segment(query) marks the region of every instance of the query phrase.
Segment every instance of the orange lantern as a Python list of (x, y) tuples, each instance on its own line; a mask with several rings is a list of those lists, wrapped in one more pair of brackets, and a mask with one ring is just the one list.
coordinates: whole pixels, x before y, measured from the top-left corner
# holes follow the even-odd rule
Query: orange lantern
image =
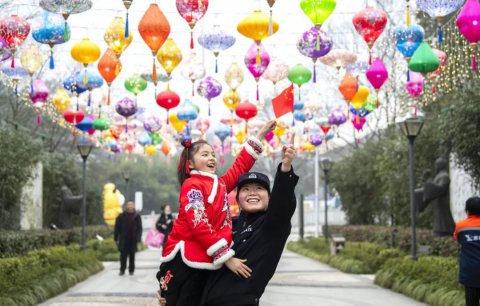
[(97, 44), (94, 43), (87, 38), (85, 38), (74, 45), (71, 50), (71, 55), (74, 60), (83, 64), (85, 68), (84, 83), (85, 84), (89, 83), (88, 82), (87, 72), (86, 68), (88, 64), (93, 63), (100, 57), (101, 53), (100, 49)]
[(339, 86), (339, 90), (343, 96), (346, 101), (350, 101), (355, 95), (357, 93), (358, 87), (357, 81), (356, 77), (352, 74), (347, 72), (344, 76)]
[(115, 52), (110, 49), (107, 49), (101, 58), (97, 65), (99, 72), (105, 80), (108, 86), (108, 96), (107, 105), (110, 105), (110, 87), (113, 82), (120, 72), (122, 66), (120, 61), (116, 55)]
[(153, 82), (157, 82), (157, 77), (155, 61), (155, 57), (162, 46), (168, 37), (170, 33), (170, 25), (168, 21), (158, 6), (158, 4), (152, 3), (145, 13), (140, 22), (138, 28), (140, 34), (142, 38), (151, 50), (153, 57), (153, 69), (152, 78)]
[[(260, 48), (259, 46), (262, 40), (270, 36), (269, 33), (269, 16), (263, 13), (259, 10), (255, 10), (252, 14), (248, 16), (240, 22), (237, 26), (237, 31), (248, 38), (253, 39), (257, 45), (257, 56), (256, 61), (259, 65), (261, 61), (260, 56)], [(279, 25), (274, 19), (272, 22), (271, 31), (272, 35), (278, 31)]]
[(167, 141), (163, 141), (161, 146), (161, 150), (164, 155), (167, 156), (169, 153), (171, 148)]

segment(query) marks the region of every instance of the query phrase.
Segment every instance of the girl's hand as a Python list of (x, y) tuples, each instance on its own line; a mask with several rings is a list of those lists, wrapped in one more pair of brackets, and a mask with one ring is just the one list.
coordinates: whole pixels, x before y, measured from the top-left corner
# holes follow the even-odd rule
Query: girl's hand
[(275, 129), (276, 125), (276, 121), (274, 120), (268, 120), (260, 130), (257, 135), (257, 139), (262, 140), (265, 136), (267, 134)]
[(158, 304), (161, 306), (165, 306), (166, 304), (166, 299), (162, 297), (161, 296), (161, 292), (159, 288), (156, 293), (157, 301), (158, 299)]
[(225, 265), (234, 273), (238, 276), (245, 278), (249, 278), (251, 275), (252, 271), (248, 266), (244, 264), (247, 260), (245, 259), (240, 259), (233, 257), (231, 258), (225, 262)]

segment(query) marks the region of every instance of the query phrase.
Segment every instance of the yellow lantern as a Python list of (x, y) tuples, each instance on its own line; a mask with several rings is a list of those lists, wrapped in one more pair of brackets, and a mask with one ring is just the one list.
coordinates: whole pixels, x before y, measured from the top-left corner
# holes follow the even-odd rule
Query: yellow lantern
[(177, 133), (183, 130), (187, 122), (179, 119), (178, 118), (176, 113), (173, 112), (169, 114), (169, 120), (172, 125), (177, 132)]
[(286, 130), (286, 126), (281, 124), (277, 124), (276, 128), (273, 130), (273, 134), (277, 136), (279, 138), (283, 135)]
[(239, 144), (242, 144), (245, 140), (245, 133), (243, 128), (241, 129), (239, 129), (239, 130), (235, 136), (235, 137)]
[(159, 62), (162, 66), (166, 72), (169, 77), (172, 72), (182, 60), (182, 54), (180, 49), (172, 38), (168, 38), (157, 53), (157, 58)]
[(231, 88), (224, 94), (223, 99), (224, 103), (231, 112), (233, 112), (237, 107), (241, 100), (241, 98), (238, 92), (233, 90)]
[(148, 155), (153, 155), (157, 152), (157, 148), (153, 145), (149, 145), (145, 147), (145, 154)]
[(35, 44), (31, 44), (24, 48), (21, 54), (20, 55), (20, 59), (22, 66), (29, 74), (31, 76), (39, 69), (42, 63), (43, 59), (41, 52), (39, 50)]
[(306, 143), (304, 146), (304, 150), (307, 151), (313, 151), (317, 148), (312, 144), (310, 143)]
[(131, 43), (133, 38), (130, 31), (127, 36), (125, 33), (125, 23), (121, 17), (115, 17), (111, 24), (107, 28), (104, 37), (104, 39), (110, 49), (116, 53), (117, 57), (120, 57), (121, 55)]
[(66, 91), (62, 88), (61, 88), (56, 91), (56, 92), (53, 97), (53, 105), (58, 111), (62, 113), (67, 109), (70, 104), (70, 98)]
[(368, 87), (361, 85), (358, 88), (358, 90), (351, 100), (350, 102), (355, 109), (358, 110), (363, 106), (365, 102), (368, 97), (370, 92), (368, 88)]
[[(94, 43), (87, 38), (85, 38), (79, 42), (74, 45), (71, 50), (71, 55), (74, 60), (83, 64), (86, 68), (90, 63), (94, 63), (101, 55), (101, 51), (97, 44)], [(85, 68), (84, 84), (88, 84), (87, 72)]]

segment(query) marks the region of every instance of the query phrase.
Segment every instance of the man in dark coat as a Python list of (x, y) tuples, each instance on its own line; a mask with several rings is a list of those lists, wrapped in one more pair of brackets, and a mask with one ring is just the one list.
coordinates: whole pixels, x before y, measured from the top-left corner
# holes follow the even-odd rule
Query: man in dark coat
[(142, 232), (142, 224), (141, 217), (135, 211), (134, 201), (129, 200), (126, 205), (126, 210), (116, 218), (114, 233), (114, 238), (120, 252), (120, 271), (119, 275), (125, 275), (127, 256), (129, 259), (129, 271), (130, 275), (134, 275), (135, 265), (135, 253), (137, 250), (137, 243), (141, 242)]

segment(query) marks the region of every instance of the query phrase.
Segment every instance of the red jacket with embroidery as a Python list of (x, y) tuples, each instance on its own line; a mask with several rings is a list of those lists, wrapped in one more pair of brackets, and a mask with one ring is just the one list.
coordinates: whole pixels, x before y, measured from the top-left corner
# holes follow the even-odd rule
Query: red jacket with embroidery
[(180, 191), (180, 204), (178, 217), (175, 221), (172, 230), (164, 247), (161, 262), (171, 261), (180, 250), (184, 264), (193, 268), (215, 270), (220, 268), (224, 262), (236, 254), (230, 248), (232, 241), (232, 230), (227, 197), (228, 193), (235, 188), (238, 178), (244, 173), (250, 171), (254, 164), (257, 157), (255, 150), (247, 142), (244, 147), (227, 173), (219, 178), (214, 174), (194, 170), (190, 172), (190, 177), (184, 181)]

